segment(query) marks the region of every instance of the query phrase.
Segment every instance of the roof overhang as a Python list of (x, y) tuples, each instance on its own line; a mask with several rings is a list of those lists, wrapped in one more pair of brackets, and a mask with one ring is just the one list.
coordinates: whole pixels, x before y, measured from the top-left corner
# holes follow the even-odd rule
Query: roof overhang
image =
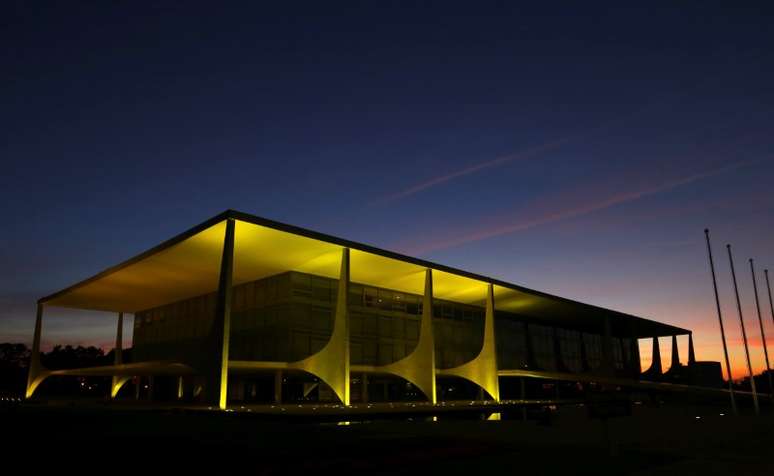
[(216, 291), (224, 240), (226, 220), (233, 219), (235, 224), (233, 281), (235, 285), (288, 271), (299, 271), (337, 279), (342, 247), (350, 248), (351, 281), (416, 294), (422, 294), (425, 269), (433, 269), (434, 298), (484, 306), (487, 284), (494, 284), (496, 309), (518, 314), (531, 322), (566, 326), (570, 328), (600, 332), (605, 318), (610, 318), (613, 335), (647, 337), (685, 334), (691, 331), (650, 320), (551, 295), (480, 275), (239, 212), (228, 210), (141, 254), (54, 294), (40, 299), (40, 303), (52, 306), (118, 312), (135, 312)]

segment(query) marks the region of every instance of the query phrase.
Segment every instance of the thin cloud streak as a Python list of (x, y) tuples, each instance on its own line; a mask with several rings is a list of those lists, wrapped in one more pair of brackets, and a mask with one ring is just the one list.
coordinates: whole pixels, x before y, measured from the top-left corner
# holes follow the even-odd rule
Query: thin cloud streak
[(585, 215), (621, 204), (637, 200), (644, 197), (653, 195), (746, 166), (758, 161), (756, 160), (749, 160), (728, 165), (703, 172), (667, 181), (658, 185), (635, 191), (611, 196), (602, 200), (586, 204), (578, 207), (562, 210), (535, 218), (492, 228), (487, 228), (463, 235), (402, 251), (408, 254), (419, 255), (486, 239), (529, 229)]
[(579, 140), (618, 124), (642, 113), (649, 108), (651, 104), (612, 120), (608, 120), (584, 131), (566, 136), (519, 152), (498, 157), (494, 159), (466, 167), (459, 170), (435, 177), (410, 187), (372, 201), (371, 205), (383, 204), (399, 200), (408, 197), (425, 190), (468, 175), (487, 169), (502, 166), (509, 163), (534, 157), (551, 150), (556, 149), (571, 141)]
[(374, 201), (372, 204), (382, 204), (391, 202), (405, 198), (430, 188), (473, 173), (490, 168), (497, 167), (514, 161), (527, 159), (559, 147), (578, 136), (569, 136), (519, 152), (503, 156), (467, 167), (444, 175), (438, 176), (426, 181)]

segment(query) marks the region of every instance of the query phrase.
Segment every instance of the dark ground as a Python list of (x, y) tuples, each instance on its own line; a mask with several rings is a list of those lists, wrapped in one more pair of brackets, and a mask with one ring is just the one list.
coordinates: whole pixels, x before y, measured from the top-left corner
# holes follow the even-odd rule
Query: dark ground
[(48, 466), (59, 469), (118, 470), (145, 473), (163, 465), (179, 471), (203, 471), (215, 463), (217, 472), (234, 471), (249, 474), (417, 474), (456, 474), (475, 475), (483, 471), (499, 474), (521, 474), (534, 470), (544, 474), (590, 474), (651, 475), (674, 474), (774, 474), (774, 460), (771, 455), (774, 438), (774, 415), (732, 417), (719, 415), (723, 410), (664, 407), (635, 407), (634, 416), (610, 420), (610, 433), (617, 442), (617, 456), (611, 456), (601, 420), (588, 420), (585, 408), (564, 406), (548, 421), (486, 421), (474, 416), (460, 417), (441, 416), (438, 422), (425, 419), (354, 422), (346, 424), (267, 420), (253, 414), (201, 412), (154, 408), (108, 407), (103, 404), (31, 404), (6, 406), (0, 410), (2, 453), (7, 461), (17, 459), (41, 470)]

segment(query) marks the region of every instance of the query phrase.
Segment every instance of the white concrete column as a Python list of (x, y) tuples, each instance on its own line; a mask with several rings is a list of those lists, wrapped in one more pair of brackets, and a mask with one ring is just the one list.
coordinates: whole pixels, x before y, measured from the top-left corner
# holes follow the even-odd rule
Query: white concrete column
[(343, 248), (332, 334), (328, 342), (319, 352), (300, 361), (291, 363), (289, 367), (305, 371), (317, 377), (330, 387), (344, 405), (350, 405), (350, 362), (348, 293), (350, 274), (350, 248)]
[(487, 290), (485, 313), (484, 333), (482, 347), (477, 356), (473, 360), (454, 368), (437, 371), (444, 375), (460, 377), (472, 382), (482, 388), (496, 401), (500, 401), (498, 371), (495, 342), (494, 294), (493, 285), (489, 284)]
[(228, 389), (228, 373), (230, 334), (230, 315), (232, 296), (235, 221), (228, 218), (226, 225), (217, 296), (216, 310), (213, 327), (216, 351), (214, 367), (209, 384), (212, 388), (208, 392), (212, 401), (218, 405), (221, 410), (226, 408)]
[(36, 318), (28, 374), (27, 389), (26, 387), (25, 398), (31, 398), (35, 390), (46, 377), (46, 372), (40, 361), (40, 348), (42, 328), (43, 304), (39, 303), (37, 305)]
[[(118, 317), (116, 337), (114, 352), (114, 365), (118, 366), (123, 363), (122, 356), (122, 346), (123, 340), (122, 336), (123, 332), (123, 312), (119, 312)], [(111, 388), (111, 398), (115, 398), (117, 394), (124, 384), (128, 381), (130, 377), (118, 375), (114, 375), (112, 379)]]
[(417, 345), (410, 354), (394, 363), (379, 367), (380, 370), (403, 378), (419, 389), (433, 405), (437, 402), (434, 340), (432, 323), (433, 313), (433, 283), (432, 270), (428, 268), (425, 272), (425, 283), (421, 321)]

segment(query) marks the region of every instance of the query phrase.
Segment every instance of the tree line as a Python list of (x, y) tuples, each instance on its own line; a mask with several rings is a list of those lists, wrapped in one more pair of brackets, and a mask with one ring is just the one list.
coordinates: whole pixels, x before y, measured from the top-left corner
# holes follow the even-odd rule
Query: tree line
[[(22, 343), (0, 343), (0, 395), (10, 397), (19, 397), (24, 395), (31, 355), (31, 349)], [(56, 345), (48, 352), (41, 352), (40, 356), (42, 365), (49, 369), (64, 369), (111, 365), (114, 361), (114, 350), (105, 353), (103, 349), (93, 346), (86, 346)], [(109, 391), (110, 378), (102, 377), (51, 377), (45, 380), (39, 390), (48, 395), (102, 395)], [(123, 362), (131, 362), (131, 349), (123, 350)]]

